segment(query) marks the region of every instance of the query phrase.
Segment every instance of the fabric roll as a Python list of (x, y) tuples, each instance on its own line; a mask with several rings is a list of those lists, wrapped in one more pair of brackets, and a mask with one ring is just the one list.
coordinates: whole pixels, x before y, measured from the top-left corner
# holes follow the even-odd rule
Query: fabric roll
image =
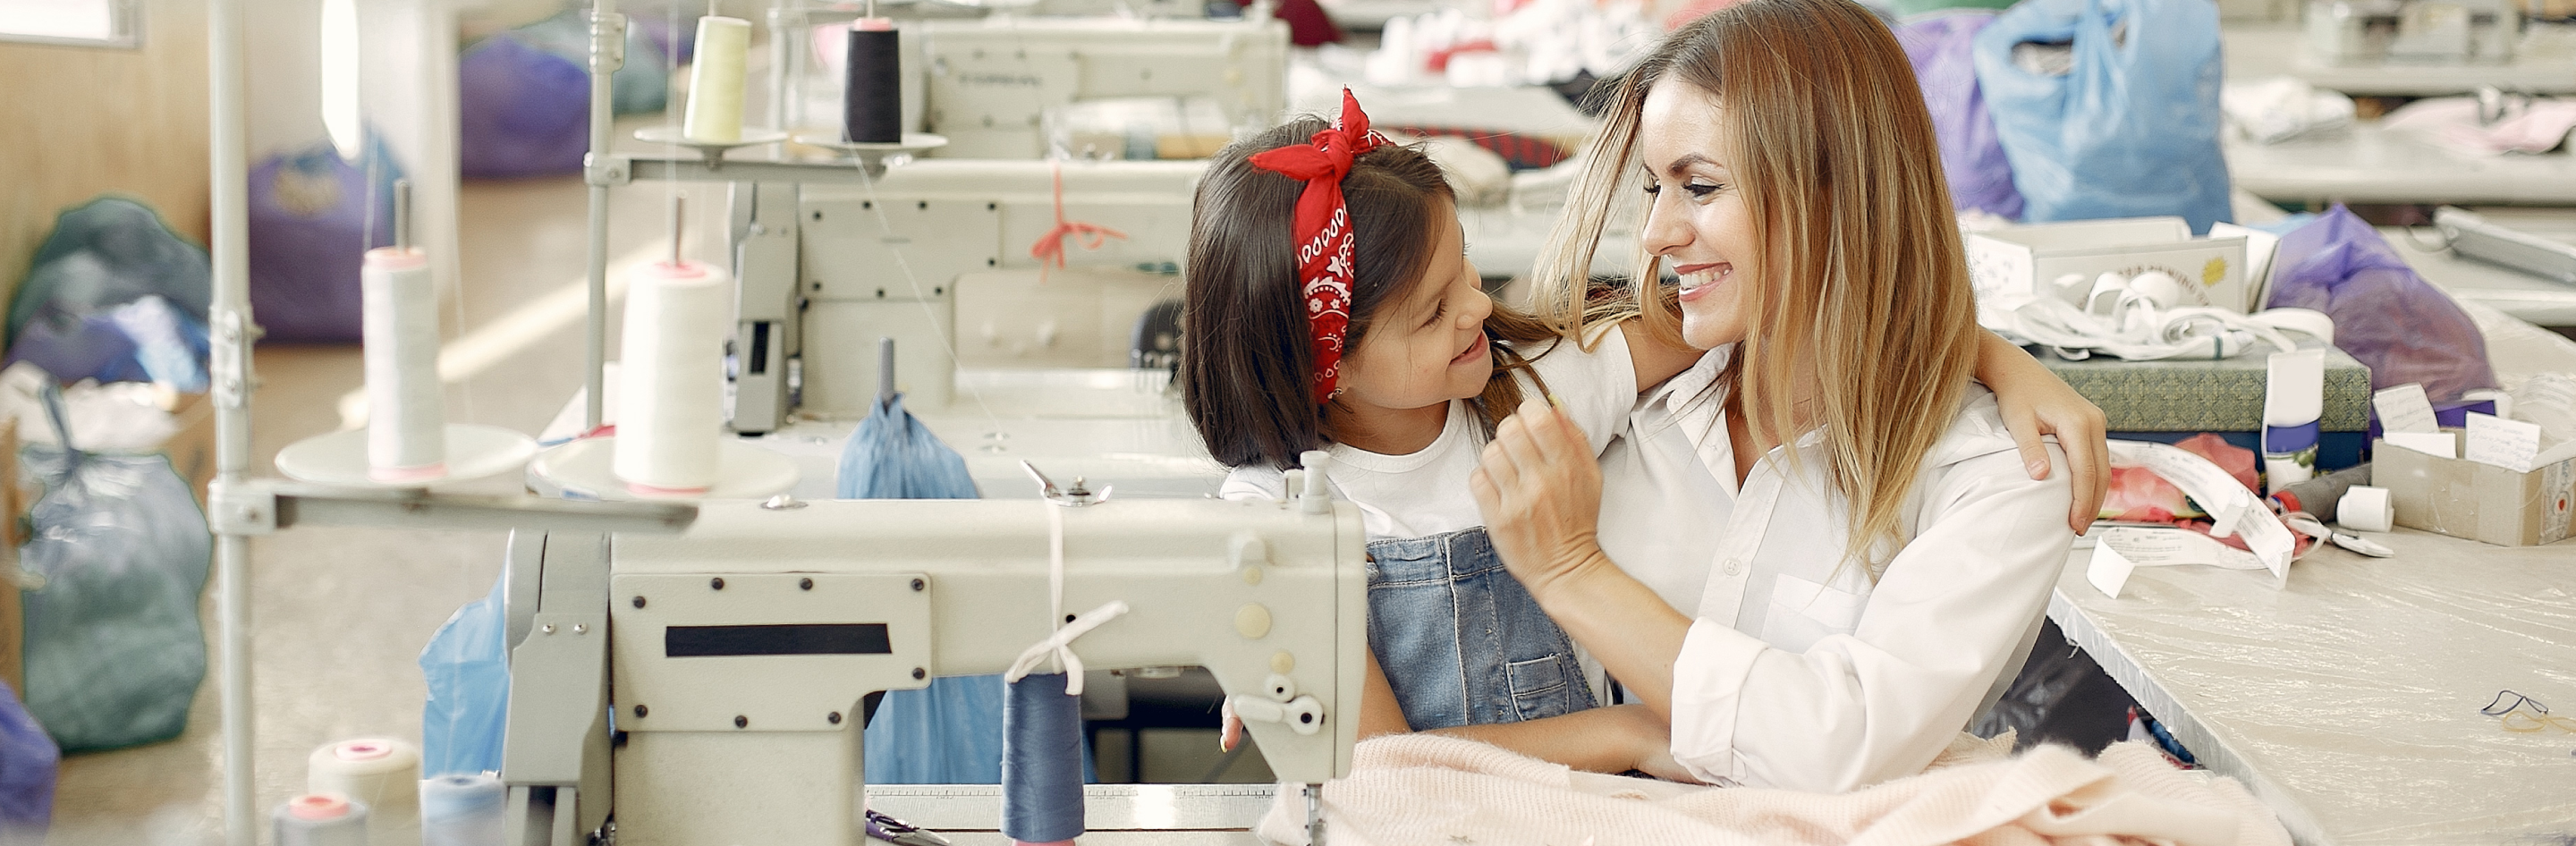
[(424, 253), (418, 249), (384, 248), (367, 251), (361, 273), (363, 353), (368, 410), (369, 477), (386, 482), (425, 480), (445, 475), (443, 387), (436, 367), (440, 344), (434, 282)]
[(717, 482), (719, 441), (723, 426), (723, 339), (731, 320), (731, 280), (726, 271), (692, 260), (678, 265), (657, 261), (633, 270), (628, 281), (612, 471), (638, 493), (684, 494), (704, 492)]

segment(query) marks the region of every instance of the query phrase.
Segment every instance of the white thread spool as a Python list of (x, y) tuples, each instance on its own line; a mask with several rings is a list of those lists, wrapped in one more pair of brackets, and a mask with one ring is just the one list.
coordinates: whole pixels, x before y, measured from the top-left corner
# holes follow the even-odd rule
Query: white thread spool
[(338, 794), (321, 793), (297, 796), (276, 807), (272, 814), (272, 841), (275, 846), (368, 846), (369, 813), (363, 803), (355, 803)]
[(443, 389), (437, 370), (439, 343), (435, 289), (426, 255), (416, 248), (390, 247), (367, 251), (361, 272), (363, 353), (368, 413), (369, 476), (379, 481), (398, 482), (434, 479), (445, 475)]
[(422, 829), (422, 846), (503, 846), (505, 841), (504, 808), (505, 788), (496, 775), (486, 774), (456, 774), (436, 777), (420, 781), (419, 794)]
[(316, 794), (336, 794), (366, 806), (368, 843), (374, 846), (411, 846), (419, 841), (417, 791), (420, 763), (419, 749), (406, 742), (388, 738), (363, 738), (332, 743), (316, 749), (308, 758), (307, 791)]
[(2337, 522), (2347, 528), (2369, 532), (2385, 532), (2393, 529), (2394, 507), (2390, 491), (2386, 488), (2367, 486), (2355, 486), (2348, 489), (2337, 505)]
[(717, 16), (700, 17), (683, 133), (689, 141), (705, 143), (732, 143), (741, 141), (747, 53), (750, 25), (745, 19)]
[(639, 494), (703, 494), (717, 481), (719, 440), (723, 424), (723, 338), (731, 320), (731, 280), (725, 271), (701, 262), (655, 262), (632, 270), (628, 287), (620, 370), (613, 473)]

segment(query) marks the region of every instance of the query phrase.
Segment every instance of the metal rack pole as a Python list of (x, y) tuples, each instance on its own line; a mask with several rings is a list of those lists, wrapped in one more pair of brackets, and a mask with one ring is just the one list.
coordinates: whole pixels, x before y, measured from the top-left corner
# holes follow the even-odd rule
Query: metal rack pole
[[(210, 182), (213, 339), (210, 364), (215, 408), (217, 486), (243, 482), (251, 449), (249, 395), (253, 386), (250, 347), (257, 334), (247, 298), (246, 225), (246, 138), (241, 0), (213, 0), (209, 7)], [(229, 846), (257, 846), (252, 708), (248, 537), (235, 533), (218, 534), (214, 557), (218, 594), (221, 717), (224, 743), (225, 841)]]
[(606, 335), (609, 190), (621, 178), (613, 169), (613, 75), (624, 63), (626, 19), (615, 12), (615, 0), (594, 0), (591, 26), (589, 119), (590, 141), (584, 176), (589, 188), (588, 219), (589, 229), (586, 406), (584, 433), (602, 426)]

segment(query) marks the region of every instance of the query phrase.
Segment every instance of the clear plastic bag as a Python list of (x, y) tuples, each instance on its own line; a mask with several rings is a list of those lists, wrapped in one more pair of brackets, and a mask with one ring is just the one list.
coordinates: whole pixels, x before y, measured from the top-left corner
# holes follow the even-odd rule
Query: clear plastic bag
[(423, 716), (422, 774), (425, 778), (499, 771), (501, 764), (510, 680), (507, 659), (507, 621), (503, 598), (508, 578), (506, 569), (486, 597), (461, 606), (434, 634), (417, 659), (428, 687)]
[(173, 738), (185, 728), (188, 710), (206, 669), (205, 639), (197, 609), (211, 560), (212, 535), (190, 487), (161, 454), (123, 455), (81, 451), (65, 430), (60, 392), (49, 384), (43, 396), (63, 446), (30, 444), (21, 451), (26, 473), (44, 488), (29, 512), (30, 539), (21, 549), (21, 566), (34, 582), (24, 591), (26, 706), (66, 753), (114, 749)]

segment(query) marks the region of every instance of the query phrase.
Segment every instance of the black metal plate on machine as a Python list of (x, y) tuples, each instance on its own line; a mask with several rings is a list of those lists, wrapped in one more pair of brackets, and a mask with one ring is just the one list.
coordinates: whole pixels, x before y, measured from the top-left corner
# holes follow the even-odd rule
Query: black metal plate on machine
[(665, 629), (665, 657), (703, 657), (892, 654), (887, 623), (864, 623), (860, 624), (802, 624), (707, 626), (673, 626)]

